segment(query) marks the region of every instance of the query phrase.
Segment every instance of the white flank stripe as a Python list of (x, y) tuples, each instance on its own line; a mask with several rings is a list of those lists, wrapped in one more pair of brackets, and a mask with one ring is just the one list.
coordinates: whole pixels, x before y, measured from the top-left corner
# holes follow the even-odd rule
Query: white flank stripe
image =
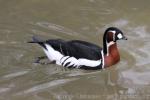
[[(99, 60), (90, 60), (82, 58), (78, 59), (74, 58), (76, 57), (70, 57), (69, 59), (69, 56), (65, 56), (58, 51), (54, 50), (50, 45), (46, 44), (45, 45), (47, 49), (44, 49), (44, 51), (49, 59), (49, 60), (54, 61), (56, 61), (56, 64), (61, 65), (67, 67), (71, 66), (72, 65), (77, 67), (78, 68), (80, 67), (78, 66), (83, 66), (96, 67), (102, 63), (104, 58), (103, 58)], [(67, 63), (71, 63), (70, 64), (66, 66)], [(103, 52), (101, 50), (101, 52), (103, 56)]]
[[(78, 66), (83, 66), (96, 67), (101, 64), (101, 59), (99, 60), (90, 60), (82, 58), (78, 59), (76, 59), (75, 57), (72, 57), (68, 58), (65, 62), (64, 60), (63, 65), (64, 67), (67, 63), (71, 63), (65, 67), (68, 67), (72, 65), (77, 66), (78, 69), (80, 67)], [(67, 57), (66, 56), (66, 58), (67, 58)], [(62, 63), (61, 62), (61, 64), (62, 64)]]
[(44, 49), (44, 51), (49, 59), (52, 61), (54, 61), (54, 59), (59, 66), (60, 64), (60, 60), (63, 56), (61, 53), (53, 49), (50, 45), (46, 44), (45, 45), (47, 49), (48, 50)]
[(79, 65), (81, 65), (82, 67), (82, 65), (91, 67), (95, 67), (101, 64), (101, 59), (99, 60), (94, 60), (82, 59), (77, 60), (79, 61)]
[(69, 56), (64, 56), (66, 57), (62, 57), (60, 60), (61, 65), (68, 57), (69, 59)]
[(72, 65), (76, 66), (74, 62), (70, 62), (70, 64), (65, 67), (74, 66)]
[[(72, 66), (74, 63), (74, 65), (78, 65), (78, 60), (76, 58), (72, 57), (68, 59), (64, 62), (63, 66), (64, 66), (68, 63), (70, 62)], [(68, 67), (69, 67), (69, 66), (68, 65)]]

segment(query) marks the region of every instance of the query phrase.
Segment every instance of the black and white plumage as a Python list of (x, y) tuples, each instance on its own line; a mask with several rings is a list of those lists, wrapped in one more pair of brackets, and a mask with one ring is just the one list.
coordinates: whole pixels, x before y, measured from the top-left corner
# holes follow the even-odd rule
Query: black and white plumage
[(40, 41), (38, 38), (34, 37), (32, 43), (36, 43), (40, 44), (43, 48), (44, 51), (49, 59), (49, 60), (54, 61), (56, 61), (56, 64), (61, 65), (65, 67), (71, 68), (72, 67), (86, 69), (101, 69), (103, 65), (102, 56), (103, 58), (103, 53), (102, 48), (101, 48), (96, 45), (83, 41), (78, 40), (66, 41), (59, 39), (48, 40), (44, 41)]
[[(57, 63), (55, 64), (61, 65), (65, 67), (72, 68), (90, 69), (94, 70), (99, 69), (103, 69), (105, 65), (105, 60), (104, 56), (107, 54), (105, 54), (108, 50), (108, 48), (107, 47), (103, 47), (107, 49), (107, 51), (104, 49), (94, 44), (79, 40), (63, 41), (65, 40), (57, 39), (52, 39), (44, 41), (41, 40), (34, 36), (31, 38), (34, 40), (28, 43), (38, 43), (43, 49), (46, 55), (50, 61), (54, 61)], [(110, 27), (112, 28), (109, 28), (105, 31), (104, 38), (103, 37), (104, 42), (104, 46), (111, 45), (112, 43), (112, 40), (111, 43), (108, 43), (107, 38), (106, 36), (108, 32), (113, 31), (117, 32), (118, 30), (117, 28), (116, 28)], [(117, 36), (116, 38), (113, 42), (116, 42), (117, 38), (118, 38)], [(119, 29), (119, 32), (122, 35), (122, 33)], [(122, 37), (124, 36), (120, 36), (120, 38), (124, 38)], [(115, 38), (114, 36), (113, 36), (114, 40)], [(107, 43), (105, 43), (106, 40)]]

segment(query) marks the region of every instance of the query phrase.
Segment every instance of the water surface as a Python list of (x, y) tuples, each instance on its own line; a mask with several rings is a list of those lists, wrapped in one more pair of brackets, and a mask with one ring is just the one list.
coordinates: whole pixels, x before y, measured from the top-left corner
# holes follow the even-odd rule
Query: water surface
[[(150, 0), (127, 0), (123, 1), (117, 0), (62, 0), (0, 0), (0, 61), (1, 65), (0, 70), (0, 100), (71, 100), (101, 100), (99, 99), (108, 100), (149, 100), (150, 94), (150, 56), (149, 52), (150, 48), (150, 20), (149, 18)], [(59, 38), (67, 40), (77, 39), (87, 41), (102, 46), (102, 37), (106, 27), (114, 26), (120, 28), (128, 38), (128, 41), (121, 41), (118, 43), (121, 57), (121, 61), (117, 64), (105, 70), (99, 71), (88, 71), (76, 69), (71, 70), (55, 65), (41, 65), (33, 63), (35, 57), (44, 55), (42, 49), (37, 45), (26, 44), (26, 42), (30, 40), (33, 35), (37, 35), (45, 39)]]

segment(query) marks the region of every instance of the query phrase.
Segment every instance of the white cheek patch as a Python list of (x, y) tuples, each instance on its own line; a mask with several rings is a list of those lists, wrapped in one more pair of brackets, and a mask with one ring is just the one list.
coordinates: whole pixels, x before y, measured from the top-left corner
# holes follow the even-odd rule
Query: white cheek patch
[(120, 33), (116, 36), (120, 39), (123, 37), (121, 33)]

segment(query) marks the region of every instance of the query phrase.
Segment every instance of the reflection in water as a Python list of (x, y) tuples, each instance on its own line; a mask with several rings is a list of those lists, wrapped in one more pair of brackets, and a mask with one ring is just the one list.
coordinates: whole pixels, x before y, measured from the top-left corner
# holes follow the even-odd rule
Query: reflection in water
[[(150, 56), (149, 52), (150, 48), (150, 40), (149, 15), (149, 0), (142, 1), (140, 0), (130, 0), (122, 1), (118, 0), (114, 1), (110, 0), (64, 0), (62, 3), (58, 0), (33, 0), (11, 1), (1, 0), (0, 3), (1, 7), (0, 26), (0, 61), (1, 65), (0, 70), (0, 100), (64, 100), (77, 100), (81, 99), (110, 100), (114, 99), (119, 100), (149, 100), (150, 96), (149, 86), (150, 82), (149, 76), (150, 70), (149, 66), (150, 64)], [(74, 69), (68, 69), (55, 65), (39, 65), (33, 64), (34, 57), (44, 55), (43, 51), (37, 46), (33, 46), (26, 43), (26, 41), (30, 40), (33, 35), (38, 35), (44, 38), (60, 38), (68, 40), (75, 39), (83, 40), (97, 44), (102, 46), (102, 38), (104, 30), (112, 25), (120, 28), (128, 38), (128, 41), (119, 41), (118, 46), (121, 56), (121, 62), (105, 70), (97, 71), (89, 71)]]

